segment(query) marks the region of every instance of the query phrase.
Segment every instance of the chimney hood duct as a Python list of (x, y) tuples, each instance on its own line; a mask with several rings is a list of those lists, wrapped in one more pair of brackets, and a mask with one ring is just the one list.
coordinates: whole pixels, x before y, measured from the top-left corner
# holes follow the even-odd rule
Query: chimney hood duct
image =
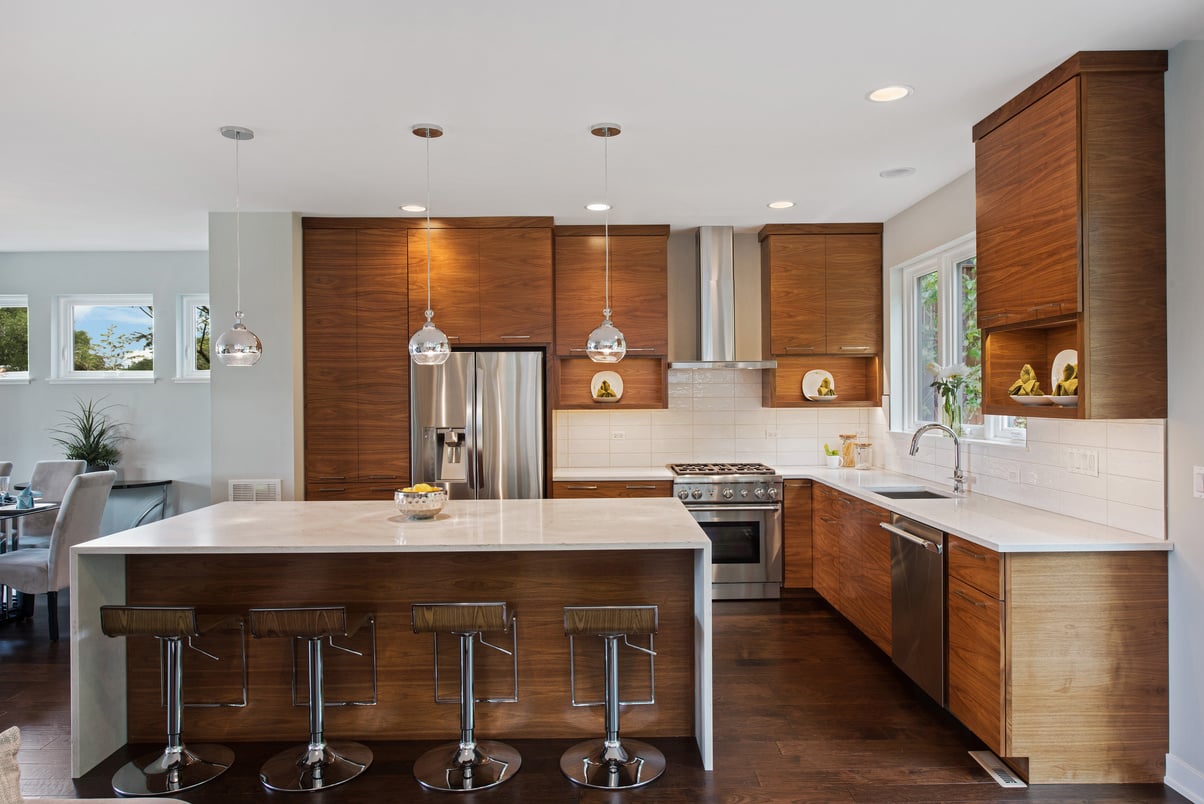
[(671, 363), (670, 368), (681, 369), (711, 368), (752, 369), (776, 368), (776, 361), (770, 360), (741, 361), (735, 359), (735, 294), (733, 244), (733, 226), (704, 226), (699, 228), (696, 239), (698, 255), (698, 274), (700, 290), (699, 327), (699, 361), (679, 361)]

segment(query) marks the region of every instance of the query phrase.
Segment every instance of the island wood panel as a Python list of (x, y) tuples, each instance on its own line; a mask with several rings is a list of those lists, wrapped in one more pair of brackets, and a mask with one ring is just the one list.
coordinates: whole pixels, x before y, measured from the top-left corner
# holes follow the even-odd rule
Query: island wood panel
[[(947, 630), (947, 653), (946, 662), (948, 689), (947, 709), (998, 755), (1005, 755), (1004, 713), (1005, 709), (1004, 662), (1004, 623), (1002, 606), (997, 598), (954, 576), (951, 565), (946, 594)], [(950, 551), (949, 556), (952, 565), (954, 554)]]
[(1130, 74), (1094, 73), (1083, 77), (1084, 159), (1084, 260), (1091, 268), (1084, 275), (1085, 316), (1083, 337), (1092, 368), (1090, 397), (1086, 401), (1085, 416), (1096, 418), (1158, 417), (1166, 416), (1166, 338), (1165, 151), (1163, 75), (1157, 72)]
[(1163, 552), (1104, 552), (1100, 553), (1013, 553), (1007, 557), (1006, 622), (1008, 756), (1028, 757), (1029, 783), (1073, 783), (1162, 782), (1168, 745), (1168, 647), (1167, 554)]
[(553, 334), (553, 285), (551, 228), (544, 229), (482, 230), (480, 234), (480, 339), (482, 343), (499, 344), (551, 344)]
[(795, 236), (775, 236), (762, 239), (762, 323), (763, 349), (767, 355), (820, 354), (827, 352), (826, 246), (824, 236), (799, 235)]
[(837, 354), (876, 354), (881, 352), (883, 304), (882, 240), (880, 235), (843, 235), (825, 236), (827, 297), (826, 336), (827, 352)]
[(812, 482), (808, 480), (785, 479), (783, 483), (783, 527), (784, 587), (792, 589), (812, 588), (814, 582), (813, 565), (813, 521)]
[[(417, 602), (502, 600), (510, 603), (518, 619), (519, 703), (479, 705), (477, 709), (478, 735), (514, 738), (580, 738), (600, 734), (601, 708), (572, 708), (569, 702), (568, 639), (563, 635), (563, 605), (654, 604), (660, 607), (660, 631), (656, 639), (656, 705), (623, 707), (624, 732), (650, 736), (692, 736), (694, 729), (694, 551), (629, 551), (327, 554), (323, 555), (200, 555), (128, 556), (127, 561), (127, 600), (131, 605), (194, 604), (216, 613), (243, 613), (252, 606), (343, 605), (376, 611), (379, 690), (378, 706), (330, 708), (326, 710), (327, 736), (362, 739), (450, 739), (459, 731), (456, 706), (434, 704), (430, 636), (411, 633), (410, 605)], [(303, 739), (308, 731), (306, 709), (291, 707), (288, 639), (249, 640), (250, 696), (246, 709), (188, 709), (185, 716), (188, 739), (233, 741)], [(159, 702), (158, 654), (154, 639), (128, 640), (129, 740), (154, 743), (162, 739), (163, 715)], [(596, 690), (602, 658), (600, 646), (586, 644), (581, 666), (586, 695)], [(625, 650), (625, 695), (645, 695), (634, 652)], [(184, 683), (205, 685), (204, 666), (193, 662), (194, 676)], [(500, 676), (491, 670), (481, 682), (496, 690)], [(455, 653), (455, 641), (440, 644)]]
[(1094, 386), (1090, 358), (1082, 347), (1077, 320), (1038, 327), (1024, 327), (987, 332), (984, 337), (983, 392), (983, 413), (1012, 416), (1026, 416), (1038, 411), (1043, 417), (1077, 418), (1079, 409), (1056, 406), (1027, 406), (1011, 399), (1007, 391), (1020, 376), (1023, 366), (1029, 364), (1039, 381), (1042, 394), (1052, 394), (1052, 365), (1057, 354), (1064, 349), (1075, 349), (1079, 356), (1079, 408), (1088, 402)]
[[(473, 229), (432, 229), (429, 233), (431, 242), (430, 283), (431, 308), (435, 314), (433, 322), (448, 338), (453, 347), (465, 344), (480, 343), (479, 270), (480, 260), (480, 231)], [(409, 327), (415, 331), (424, 324), (427, 305), (427, 229), (413, 230), (408, 232), (409, 282)]]
[(357, 233), (353, 230), (305, 230), (303, 235), (304, 265), (303, 275), (304, 345), (304, 377), (305, 459), (307, 483), (331, 480), (351, 480), (358, 475), (358, 446), (354, 428), (349, 436), (346, 425), (354, 427), (359, 415), (352, 389), (357, 387), (358, 373), (355, 361), (346, 358), (357, 350)]
[[(814, 357), (777, 357), (777, 368), (762, 371), (762, 390), (763, 404), (767, 407), (814, 407), (877, 406), (881, 404), (879, 356), (855, 357), (829, 355)], [(802, 379), (812, 369), (823, 369), (832, 374), (837, 399), (829, 402), (820, 402), (806, 399), (802, 392)]]
[[(580, 409), (609, 410), (629, 408), (667, 408), (667, 365), (665, 359), (627, 356), (618, 364), (600, 364), (583, 357), (560, 359), (556, 361), (555, 382), (558, 398), (554, 406), (558, 409)], [(614, 371), (623, 379), (623, 396), (616, 402), (594, 402), (591, 390), (591, 380), (598, 371)]]
[[(357, 234), (357, 323), (356, 366), (358, 375), (354, 388), (357, 407), (358, 478), (367, 481), (397, 481), (395, 485), (404, 486), (409, 476), (409, 365), (406, 359), (398, 359), (399, 345), (407, 342), (410, 334), (407, 322), (407, 234), (399, 230), (360, 230)], [(314, 426), (339, 433), (352, 423), (336, 420), (315, 420)], [(326, 349), (337, 353), (342, 351), (327, 344)]]
[(557, 481), (552, 484), (554, 498), (620, 498), (643, 497), (669, 497), (672, 493), (672, 480), (620, 481), (595, 481)]

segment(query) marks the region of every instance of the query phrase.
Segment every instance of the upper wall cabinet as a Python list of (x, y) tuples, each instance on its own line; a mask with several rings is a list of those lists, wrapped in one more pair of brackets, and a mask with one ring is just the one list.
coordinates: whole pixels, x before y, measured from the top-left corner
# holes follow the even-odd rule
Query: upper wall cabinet
[[(1084, 52), (1075, 55), (975, 126), (978, 322), (984, 333), (983, 411), (990, 414), (1082, 418), (1141, 418), (1166, 416), (1164, 73), (1168, 62), (1165, 51), (1135, 52)], [(1077, 402), (1070, 405), (1020, 405), (1007, 394), (1025, 364), (1032, 366), (1045, 394), (1054, 393), (1054, 362), (1069, 350), (1077, 354), (1078, 380)]]
[(800, 383), (808, 371), (819, 369), (831, 372), (838, 397), (834, 404), (880, 405), (880, 355), (882, 347), (882, 223), (854, 223), (850, 224), (776, 224), (765, 226), (759, 233), (762, 249), (762, 320), (763, 354), (775, 356), (779, 368), (763, 372), (765, 405), (782, 407), (821, 404), (805, 400)]
[[(432, 219), (430, 271), (430, 294), (435, 323), (448, 337), (453, 346), (551, 344), (553, 332), (552, 220), (548, 218)], [(425, 320), (427, 293), (427, 233), (424, 220), (409, 231), (409, 320), (415, 329)]]

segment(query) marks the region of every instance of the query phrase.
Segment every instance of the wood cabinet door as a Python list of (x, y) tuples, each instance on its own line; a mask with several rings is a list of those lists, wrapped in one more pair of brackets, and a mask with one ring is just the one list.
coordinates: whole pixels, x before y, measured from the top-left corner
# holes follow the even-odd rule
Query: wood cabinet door
[(1001, 602), (956, 578), (949, 577), (947, 593), (947, 648), (948, 710), (998, 754), (1005, 754), (1004, 715), (1004, 687), (1003, 644), (1005, 624)]
[(588, 334), (601, 323), (604, 291), (603, 258), (601, 253), (602, 237), (556, 237), (554, 241), (555, 311), (555, 332), (556, 354), (560, 356), (584, 356)]
[[(479, 301), (480, 229), (433, 229), (430, 233), (431, 241), (430, 288), (434, 322), (449, 339), (452, 346), (480, 343), (480, 306)], [(408, 251), (409, 267), (409, 318), (411, 334), (424, 324), (427, 305), (427, 229), (411, 229), (409, 233)]]
[(840, 596), (841, 586), (841, 565), (842, 517), (847, 511), (847, 506), (841, 506), (841, 496), (826, 486), (816, 485), (813, 494), (813, 583), (815, 590), (839, 611), (844, 611)]
[(976, 192), (978, 324), (985, 328), (1074, 313), (1079, 310), (1079, 226), (1080, 200), (1078, 91), (1080, 79), (1074, 77), (976, 142)]
[(840, 559), (840, 587), (845, 616), (889, 656), (891, 648), (891, 583), (889, 534), (878, 526), (880, 522), (889, 521), (889, 513), (882, 509), (846, 496), (850, 513), (846, 519)]
[(306, 229), (303, 235), (303, 265), (305, 470), (307, 481), (344, 481), (354, 479), (358, 473), (357, 409), (355, 395), (358, 379), (356, 360), (347, 358), (357, 350), (357, 238), (355, 229)]
[(801, 589), (813, 587), (812, 531), (813, 527), (812, 481), (806, 480), (788, 480), (783, 482), (783, 527), (784, 587)]
[(881, 351), (883, 298), (882, 279), (882, 251), (880, 235), (827, 235), (826, 240), (826, 349), (829, 353), (846, 355), (877, 354)]
[(650, 480), (648, 481), (554, 481), (553, 486), (553, 498), (608, 498), (669, 497), (672, 493), (672, 480)]
[(772, 355), (795, 355), (820, 354), (827, 352), (826, 252), (825, 235), (775, 235), (765, 239), (767, 246), (763, 254), (767, 266), (768, 282), (762, 294), (767, 308), (769, 349)]
[[(402, 346), (411, 334), (407, 320), (407, 233), (403, 230), (359, 230), (357, 240), (357, 292), (356, 361), (358, 373), (355, 389), (357, 416), (355, 420), (359, 461), (357, 476), (362, 481), (395, 481), (394, 486), (407, 486), (409, 475), (409, 361)], [(326, 421), (321, 426), (345, 432), (352, 422)]]
[(668, 356), (667, 238), (655, 236), (611, 236), (610, 241), (611, 290), (612, 320), (626, 338), (629, 354), (636, 356)]
[(553, 327), (553, 286), (551, 230), (546, 228), (525, 229), (487, 229), (480, 232), (480, 339), (483, 344), (551, 344)]

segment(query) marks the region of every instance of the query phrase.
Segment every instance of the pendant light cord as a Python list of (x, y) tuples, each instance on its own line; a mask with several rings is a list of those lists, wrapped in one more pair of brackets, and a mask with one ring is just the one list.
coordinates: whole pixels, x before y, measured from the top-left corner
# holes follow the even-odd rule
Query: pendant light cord
[(431, 307), (431, 228), (430, 205), (430, 166), (429, 149), (431, 137), (430, 128), (427, 126), (425, 139), (426, 165), (426, 217), (427, 221), (426, 234), (427, 268), (427, 289), (428, 301), (425, 313), (428, 323), (433, 317), (433, 311)]
[(241, 238), (240, 215), (240, 166), (239, 151), (241, 136), (237, 135), (234, 137), (236, 145), (236, 198), (235, 202), (236, 224), (236, 319), (241, 320), (242, 316), (241, 303)]
[(606, 206), (604, 222), (605, 268), (605, 304), (604, 317), (609, 320), (611, 311), (609, 301), (609, 218), (610, 212), (608, 174), (608, 142), (610, 135), (610, 129), (607, 125), (603, 138), (604, 142), (604, 202)]

